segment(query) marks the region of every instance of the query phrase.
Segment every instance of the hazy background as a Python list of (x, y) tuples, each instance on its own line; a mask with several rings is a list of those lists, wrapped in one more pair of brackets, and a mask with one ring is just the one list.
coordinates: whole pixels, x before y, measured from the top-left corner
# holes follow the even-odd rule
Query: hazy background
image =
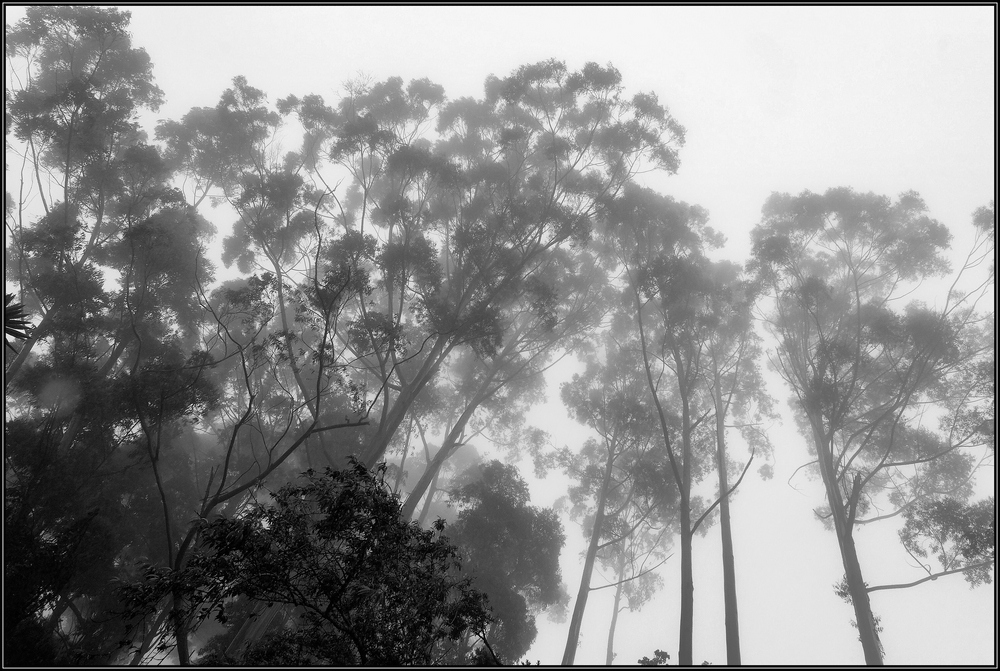
[[(721, 256), (744, 262), (751, 229), (768, 194), (846, 186), (893, 197), (910, 188), (923, 195), (931, 214), (953, 230), (956, 258), (965, 254), (973, 209), (988, 203), (996, 193), (996, 7), (291, 7), (149, 7), (131, 6), (133, 45), (147, 49), (167, 103), (144, 120), (151, 135), (157, 119), (180, 119), (192, 106), (214, 106), (233, 77), (241, 74), (270, 98), (317, 93), (335, 102), (345, 81), (357, 76), (427, 78), (444, 86), (447, 97), (480, 96), (486, 75), (504, 76), (521, 65), (555, 57), (575, 70), (589, 60), (619, 68), (628, 92), (653, 91), (688, 130), (677, 176), (650, 175), (645, 182), (663, 192), (706, 208), (729, 241)], [(843, 572), (835, 536), (816, 520), (811, 509), (823, 503), (821, 487), (800, 474), (788, 485), (786, 480), (809, 456), (787, 413), (787, 392), (775, 387), (785, 424), (774, 428), (775, 478), (763, 483), (751, 469), (733, 504), (733, 519), (743, 659), (746, 664), (863, 664), (852, 609), (832, 591)], [(995, 664), (995, 586), (970, 591), (961, 576), (948, 576), (912, 589), (875, 592), (871, 604), (882, 620), (886, 664)], [(616, 641), (617, 663), (629, 664), (661, 647), (676, 661), (680, 553), (660, 569), (667, 586), (642, 612), (621, 614)], [(725, 662), (720, 541), (715, 527), (695, 539), (695, 661)], [(856, 532), (864, 572), (870, 585), (913, 581), (925, 575), (908, 564), (891, 522)], [(576, 662), (603, 664), (613, 589), (591, 594)], [(555, 395), (573, 367), (569, 360), (552, 371), (550, 404), (533, 410), (531, 420), (571, 446), (581, 444), (587, 433), (567, 418)], [(549, 665), (560, 662), (568, 626), (540, 618), (538, 639), (527, 657)], [(563, 577), (574, 598), (579, 584), (584, 543), (578, 526), (565, 519), (567, 542), (562, 558)], [(520, 470), (532, 482), (533, 504), (550, 505), (566, 491), (560, 478), (536, 482), (527, 463)], [(219, 243), (235, 218), (230, 211), (205, 209), (204, 214), (219, 227)], [(983, 494), (995, 489), (992, 466), (978, 477)], [(5, 7), (5, 23), (14, 24), (23, 14), (23, 7)], [(744, 459), (736, 442), (733, 457)]]

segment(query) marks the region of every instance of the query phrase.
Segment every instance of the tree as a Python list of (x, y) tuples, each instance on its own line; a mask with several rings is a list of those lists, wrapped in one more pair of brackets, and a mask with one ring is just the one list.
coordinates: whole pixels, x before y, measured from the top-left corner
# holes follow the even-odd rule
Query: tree
[(404, 505), (404, 514), (412, 513), (428, 485), (436, 478), (442, 464), (473, 437), (485, 432), (495, 444), (503, 444), (513, 452), (522, 444), (523, 418), (531, 404), (538, 400), (544, 387), (544, 374), (556, 352), (560, 352), (560, 358), (581, 345), (607, 309), (607, 286), (591, 255), (560, 249), (551, 254), (548, 262), (532, 275), (528, 283), (529, 291), (508, 307), (503, 316), (505, 344), (494, 356), (486, 357), (472, 350), (465, 350), (453, 358), (444, 382), (451, 390), (437, 392), (438, 416), (447, 415), (453, 422), (445, 424), (444, 443), (410, 492)]
[[(972, 588), (993, 581), (990, 574), (995, 564), (996, 527), (995, 500), (992, 496), (972, 504), (948, 497), (935, 500), (925, 500), (907, 508), (904, 513), (905, 523), (899, 534), (903, 546), (927, 574), (925, 578), (903, 585), (885, 585), (867, 588), (869, 592), (908, 587), (952, 573), (961, 573)], [(922, 563), (931, 554), (941, 569), (935, 573), (930, 565)]]
[(186, 617), (192, 624), (213, 614), (224, 616), (226, 601), (239, 596), (266, 603), (283, 604), (296, 609), (298, 625), (251, 644), (233, 661), (244, 664), (398, 665), (403, 664), (430, 664), (441, 659), (448, 647), (469, 633), (482, 636), (491, 619), (485, 597), (458, 575), (461, 563), (457, 550), (443, 534), (443, 522), (428, 532), (400, 519), (400, 505), (384, 481), (384, 468), (372, 473), (356, 462), (348, 470), (303, 473), (304, 484), (286, 486), (274, 493), (272, 503), (255, 505), (238, 518), (219, 518), (202, 526), (202, 547), (181, 571), (162, 571), (149, 566), (143, 581), (126, 589), (127, 602), (134, 617), (152, 613), (161, 597), (179, 587), (186, 592)]
[[(124, 231), (123, 222), (142, 218), (143, 212), (168, 195), (163, 189), (150, 193), (142, 179), (150, 174), (135, 164), (147, 162), (152, 148), (145, 147), (136, 120), (140, 108), (158, 109), (163, 93), (153, 84), (150, 61), (144, 50), (132, 48), (127, 31), (130, 13), (93, 7), (28, 7), (24, 18), (6, 34), (5, 47), (14, 87), (6, 101), (7, 127), (19, 144), (17, 150), (23, 158), (18, 201), (6, 212), (6, 223), (13, 242), (9, 267), (26, 307), (43, 317), (7, 370), (7, 384), (16, 378), (36, 342), (49, 336), (55, 323), (88, 308), (100, 290), (97, 256), (107, 241), (116, 242)], [(39, 196), (46, 216), (33, 226), (28, 225), (25, 205), (32, 191)]]
[(664, 519), (669, 517), (676, 493), (666, 476), (664, 461), (658, 459), (651, 435), (654, 425), (650, 407), (642, 402), (644, 383), (638, 373), (634, 352), (609, 335), (604, 348), (605, 364), (591, 360), (584, 375), (577, 375), (562, 387), (562, 400), (575, 418), (593, 429), (601, 440), (588, 440), (577, 454), (565, 448), (549, 458), (551, 465), (558, 465), (577, 482), (569, 491), (574, 514), (584, 518), (584, 532), (589, 538), (580, 585), (575, 602), (562, 663), (569, 666), (574, 662), (584, 614), (590, 592), (601, 587), (592, 587), (592, 576), (595, 564), (601, 552), (624, 555), (621, 549), (611, 550), (648, 529), (665, 526)]
[[(928, 509), (914, 506), (943, 497), (968, 498), (976, 465), (973, 451), (987, 449), (986, 436), (961, 421), (990, 403), (964, 385), (992, 356), (991, 324), (975, 313), (976, 302), (992, 288), (993, 268), (967, 293), (959, 290), (959, 280), (992, 254), (993, 232), (976, 219), (977, 235), (972, 251), (937, 309), (914, 300), (902, 313), (894, 309), (895, 301), (910, 292), (912, 282), (942, 274), (948, 267), (942, 255), (952, 237), (944, 226), (926, 215), (924, 202), (913, 192), (901, 194), (896, 203), (874, 194), (859, 194), (843, 187), (818, 195), (806, 192), (796, 197), (776, 193), (766, 202), (763, 222), (753, 231), (755, 264), (775, 303), (765, 323), (780, 343), (773, 363), (793, 392), (801, 430), (811, 437), (829, 508), (819, 514), (833, 523), (845, 569), (844, 595), (853, 605), (867, 664), (882, 664), (882, 651), (868, 594), (878, 588), (866, 586), (853, 535), (854, 528), (909, 511), (915, 525)], [(937, 432), (919, 420), (928, 407), (943, 410)]]
[[(753, 450), (753, 454), (769, 455), (772, 447), (761, 425), (763, 420), (773, 416), (771, 408), (773, 400), (766, 391), (758, 364), (761, 356), (761, 339), (753, 330), (752, 313), (759, 288), (747, 278), (742, 276), (740, 268), (729, 262), (707, 264), (703, 298), (703, 313), (709, 327), (704, 355), (708, 362), (703, 365), (704, 383), (712, 402), (715, 420), (716, 458), (719, 481), (720, 528), (722, 537), (723, 573), (726, 627), (727, 663), (732, 666), (741, 665), (741, 658), (735, 564), (730, 515), (731, 489), (729, 485), (731, 465), (726, 440), (727, 418), (731, 415), (738, 420), (740, 433)], [(762, 466), (761, 475), (769, 478), (769, 466)]]
[[(463, 569), (472, 575), (472, 586), (488, 595), (494, 620), (485, 631), (493, 651), (502, 659), (518, 659), (526, 653), (536, 637), (535, 615), (544, 610), (564, 606), (567, 596), (562, 585), (559, 556), (565, 541), (561, 523), (553, 510), (531, 506), (527, 486), (515, 467), (498, 461), (493, 461), (478, 467), (471, 468), (461, 477), (453, 490), (451, 502), (460, 509), (456, 520), (446, 533), (463, 555)], [(460, 647), (450, 659), (463, 661), (467, 648)]]
[(606, 569), (610, 569), (614, 582), (591, 589), (615, 588), (611, 622), (609, 626), (606, 656), (606, 665), (611, 665), (616, 656), (614, 644), (619, 614), (626, 609), (632, 612), (640, 611), (663, 585), (663, 579), (654, 571), (672, 556), (667, 554), (670, 547), (670, 535), (676, 530), (659, 519), (651, 520), (639, 506), (629, 506), (616, 516), (607, 521), (611, 539), (620, 538), (619, 542), (607, 545), (599, 551), (598, 560)]
[[(10, 268), (26, 302), (43, 317), (7, 369), (8, 400), (14, 399), (25, 425), (8, 465), (8, 507), (19, 512), (7, 521), (46, 536), (76, 517), (84, 534), (110, 523), (125, 509), (147, 516), (134, 526), (147, 534), (114, 534), (117, 545), (104, 559), (123, 574), (136, 556), (181, 571), (199, 535), (191, 513), (206, 517), (229, 504), (238, 504), (313, 438), (338, 428), (363, 426), (334, 350), (327, 349), (339, 310), (337, 298), (351, 278), (333, 272), (318, 278), (297, 303), (300, 318), (310, 320), (322, 336), (314, 345), (310, 394), (301, 383), (292, 392), (285, 375), (299, 379), (288, 340), (288, 310), (282, 297), (284, 265), (271, 263), (272, 272), (210, 290), (214, 277), (201, 249), (214, 231), (170, 184), (175, 164), (183, 166), (175, 146), (167, 159), (146, 143), (134, 119), (140, 107), (156, 108), (160, 98), (146, 53), (129, 46), (127, 13), (91, 8), (33, 8), (8, 35), (8, 60), (21, 86), (8, 100), (8, 119), (34, 183), (22, 182), (17, 206), (7, 208)], [(252, 216), (259, 239), (277, 215), (301, 207), (304, 197), (292, 181), (292, 203), (286, 207), (287, 183), (267, 172), (255, 181), (243, 172), (264, 166), (260, 151), (259, 94), (239, 79), (220, 104), (228, 144), (218, 146), (231, 170), (215, 180)], [(70, 611), (74, 639), (95, 622), (113, 620), (107, 582), (87, 581), (88, 591), (74, 589), (59, 595), (47, 624), (51, 632)], [(178, 604), (167, 601), (137, 642), (133, 662), (141, 661), (153, 642), (174, 639), (182, 665), (189, 655)], [(70, 465), (88, 486), (71, 488), (59, 502), (65, 512), (40, 514), (43, 500), (31, 489), (67, 491), (60, 483)], [(44, 212), (34, 220), (24, 205), (33, 188), (39, 189)], [(102, 525), (86, 525), (86, 512), (97, 506)], [(43, 459), (34, 458), (27, 449), (31, 444), (45, 446)], [(131, 488), (118, 475), (127, 469), (132, 472)], [(214, 434), (219, 444), (206, 446), (205, 434)]]
[(645, 656), (637, 661), (637, 664), (642, 665), (656, 666), (661, 665), (666, 665), (670, 657), (669, 653), (658, 649), (654, 651), (653, 659)]
[[(719, 493), (716, 502), (702, 510), (700, 499), (693, 495), (693, 485), (706, 475), (713, 462), (717, 436), (709, 427), (717, 408), (710, 392), (714, 383), (706, 385), (705, 369), (710, 366), (706, 352), (711, 333), (719, 326), (720, 317), (706, 308), (712, 285), (703, 249), (720, 244), (722, 240), (707, 225), (707, 213), (699, 207), (681, 203), (632, 184), (618, 196), (604, 199), (601, 211), (601, 237), (603, 254), (610, 271), (621, 275), (621, 318), (633, 326), (639, 341), (635, 344), (662, 439), (663, 452), (678, 490), (681, 557), (681, 602), (679, 664), (692, 665), (694, 589), (692, 563), (692, 536), (718, 504), (727, 498), (740, 482)], [(670, 402), (681, 411), (671, 413), (664, 408)]]
[[(555, 60), (522, 67), (506, 79), (488, 78), (483, 100), (462, 99), (443, 105), (443, 91), (424, 79), (405, 86), (397, 77), (381, 83), (355, 86), (335, 110), (317, 96), (285, 99), (283, 109), (296, 112), (307, 133), (302, 155), (316, 183), (331, 184), (320, 169), (325, 161), (344, 170), (353, 182), (346, 199), (329, 198), (329, 215), (359, 252), (352, 260), (352, 271), (373, 277), (373, 290), (354, 294), (353, 337), (346, 341), (362, 368), (378, 408), (378, 427), (359, 457), (367, 464), (380, 460), (416, 398), (434, 378), (455, 348), (469, 347), (489, 359), (502, 349), (505, 334), (504, 309), (524, 296), (539, 294), (530, 277), (546, 268), (554, 249), (586, 239), (598, 196), (616, 192), (644, 166), (676, 170), (675, 144), (683, 142), (683, 131), (651, 94), (640, 94), (625, 100), (618, 70), (590, 63), (577, 73)], [(437, 145), (418, 139), (434, 109), (439, 109)]]
[[(136, 118), (141, 108), (156, 109), (161, 99), (146, 52), (132, 47), (127, 32), (129, 13), (89, 7), (32, 7), (6, 37), (8, 65), (14, 84), (7, 102), (8, 148), (23, 158), (17, 201), (9, 197), (6, 211), (8, 271), (25, 306), (41, 318), (5, 371), (9, 418), (18, 422), (7, 455), (7, 528), (23, 541), (60, 538), (77, 551), (48, 564), (54, 575), (28, 582), (39, 589), (25, 618), (42, 621), (50, 637), (57, 633), (65, 616), (73, 634), (57, 638), (60, 655), (83, 654), (102, 661), (122, 635), (100, 625), (114, 604), (107, 588), (120, 556), (151, 549), (148, 543), (120, 521), (149, 499), (138, 483), (150, 484), (133, 448), (159, 454), (161, 439), (211, 404), (211, 390), (187, 365), (197, 361), (190, 345), (197, 323), (196, 275), (210, 282), (211, 271), (198, 252), (213, 230), (169, 185), (170, 171), (139, 129)], [(169, 487), (156, 475), (161, 500)], [(41, 213), (28, 205), (37, 196)], [(89, 567), (77, 561), (88, 556), (94, 563)]]

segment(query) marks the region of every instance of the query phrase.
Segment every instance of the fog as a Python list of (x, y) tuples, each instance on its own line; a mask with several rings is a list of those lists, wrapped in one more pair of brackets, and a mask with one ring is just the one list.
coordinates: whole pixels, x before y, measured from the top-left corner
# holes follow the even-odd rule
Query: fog
[(995, 327), (994, 322), (995, 8), (601, 8), (229, 7), (7, 8), (5, 283), (5, 664), (152, 663), (382, 665), (540, 662), (544, 664), (985, 664), (995, 660)]

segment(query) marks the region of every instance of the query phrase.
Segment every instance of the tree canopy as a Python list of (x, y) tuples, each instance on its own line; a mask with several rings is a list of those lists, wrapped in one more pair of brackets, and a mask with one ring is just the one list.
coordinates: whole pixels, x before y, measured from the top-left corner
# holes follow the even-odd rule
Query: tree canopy
[[(866, 661), (880, 664), (884, 654), (871, 595), (961, 574), (971, 588), (991, 582), (995, 561), (995, 502), (977, 489), (976, 474), (995, 460), (994, 204), (975, 210), (967, 236), (934, 219), (915, 191), (891, 197), (844, 188), (770, 196), (749, 239), (747, 262), (731, 259), (705, 208), (653, 190), (654, 178), (677, 173), (687, 131), (654, 92), (632, 92), (614, 65), (544, 60), (485, 77), (480, 94), (454, 98), (429, 78), (356, 78), (331, 97), (300, 90), (275, 100), (243, 74), (177, 118), (142, 123), (165, 102), (148, 55), (129, 33), (130, 13), (116, 8), (36, 6), (6, 30), (5, 369), (4, 662), (15, 665), (87, 665), (213, 662), (245, 665), (507, 663), (529, 654), (546, 611), (554, 622), (569, 612), (563, 661), (574, 664), (591, 592), (615, 589), (606, 661), (613, 662), (617, 624), (655, 599), (676, 604), (678, 663), (696, 660), (695, 566), (706, 557), (696, 534), (721, 533), (727, 662), (741, 663), (735, 530), (753, 516), (739, 494), (752, 463), (767, 480), (784, 452), (770, 436), (784, 394), (811, 453), (797, 472), (819, 477), (825, 501), (814, 514), (834, 532), (845, 575), (834, 589), (853, 606)], [(856, 530), (884, 526), (900, 555), (900, 582), (868, 584)], [(554, 396), (552, 369), (568, 371), (559, 395), (576, 431), (532, 412)], [(565, 552), (568, 521), (578, 522), (586, 547), (578, 559)], [(954, 237), (970, 238), (969, 255), (953, 269), (947, 255)], [(675, 556), (681, 575), (675, 590), (656, 572)], [(573, 600), (562, 580), (577, 559), (583, 572)], [(658, 641), (668, 632), (650, 618), (642, 623)], [(670, 655), (659, 649), (641, 664), (665, 664)]]

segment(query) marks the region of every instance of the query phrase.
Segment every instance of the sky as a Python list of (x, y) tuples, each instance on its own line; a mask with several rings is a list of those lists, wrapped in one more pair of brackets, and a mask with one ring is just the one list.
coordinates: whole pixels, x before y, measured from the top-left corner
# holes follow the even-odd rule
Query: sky
[[(728, 237), (723, 256), (741, 262), (747, 255), (750, 229), (760, 220), (760, 207), (772, 192), (822, 191), (840, 185), (891, 196), (913, 189), (923, 196), (931, 215), (952, 228), (956, 253), (967, 247), (972, 211), (993, 199), (996, 188), (996, 9), (992, 6), (929, 7), (593, 7), (227, 7), (131, 6), (133, 43), (149, 52), (166, 104), (143, 118), (150, 132), (157, 119), (178, 119), (194, 106), (213, 106), (234, 76), (243, 75), (272, 99), (315, 92), (335, 102), (345, 82), (357, 76), (427, 78), (444, 86), (448, 98), (480, 95), (486, 75), (504, 76), (521, 65), (555, 57), (575, 69), (590, 61), (617, 66), (628, 92), (653, 91), (688, 132), (677, 175), (645, 175), (646, 185), (710, 211), (711, 225)], [(745, 664), (861, 664), (864, 660), (849, 608), (831, 588), (843, 574), (836, 539), (812, 515), (823, 496), (818, 483), (801, 476), (786, 484), (794, 469), (810, 458), (786, 410), (784, 425), (774, 427), (775, 477), (764, 483), (751, 470), (732, 505), (743, 657)], [(914, 588), (873, 593), (873, 609), (882, 619), (887, 664), (995, 664), (995, 586), (970, 590), (960, 576), (949, 576)], [(621, 614), (616, 641), (617, 662), (631, 664), (660, 647), (676, 662), (679, 579), (679, 553), (660, 570), (666, 587), (642, 612)], [(720, 542), (717, 527), (695, 539), (695, 661), (725, 662)], [(856, 537), (869, 584), (908, 582), (923, 575), (908, 564), (891, 525), (860, 530)], [(613, 589), (591, 594), (576, 663), (603, 663)], [(551, 665), (561, 661), (568, 626), (539, 617), (539, 635), (527, 658)], [(569, 444), (582, 443), (587, 434), (570, 421), (556, 398), (528, 418)], [(567, 546), (562, 556), (563, 578), (574, 597), (580, 581), (584, 543), (579, 527), (566, 520)], [(551, 505), (565, 488), (554, 479), (532, 482), (533, 503)], [(553, 371), (551, 394), (574, 370), (568, 361)], [(5, 21), (13, 25), (24, 9), (7, 6)], [(992, 470), (980, 484), (984, 493), (994, 490)], [(220, 241), (229, 221), (217, 220)], [(774, 392), (783, 408), (787, 392)]]

